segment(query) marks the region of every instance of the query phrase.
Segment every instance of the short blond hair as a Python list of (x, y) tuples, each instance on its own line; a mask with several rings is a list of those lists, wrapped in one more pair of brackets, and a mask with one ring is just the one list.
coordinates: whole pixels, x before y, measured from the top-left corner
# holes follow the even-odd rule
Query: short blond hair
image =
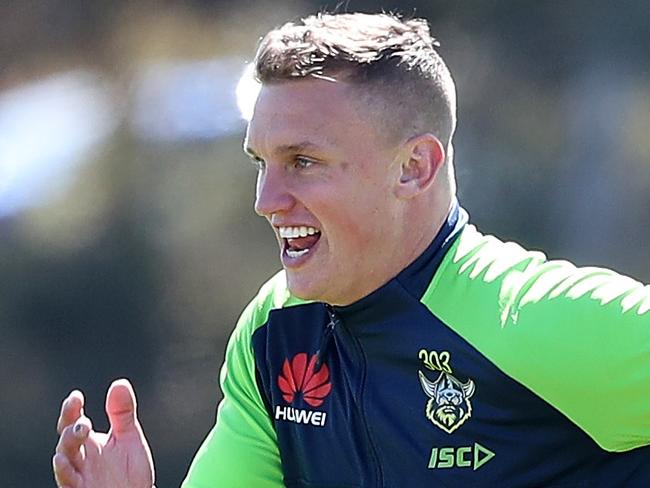
[(422, 19), (403, 20), (394, 14), (364, 14), (360, 13), (328, 14), (321, 13), (304, 18), (297, 22), (289, 22), (271, 31), (261, 39), (254, 61), (255, 76), (263, 85), (310, 77), (333, 79), (359, 85), (370, 98), (366, 101), (383, 106), (388, 125), (397, 131), (432, 131), (446, 147), (450, 146), (456, 123), (456, 102), (455, 87), (449, 70), (436, 50), (439, 44), (430, 34), (428, 23)]

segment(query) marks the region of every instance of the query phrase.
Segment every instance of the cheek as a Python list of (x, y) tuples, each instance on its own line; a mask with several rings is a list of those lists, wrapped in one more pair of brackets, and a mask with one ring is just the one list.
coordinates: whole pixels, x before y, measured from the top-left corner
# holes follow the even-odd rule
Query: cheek
[(311, 197), (320, 194), (323, 198), (313, 199), (307, 207), (321, 223), (326, 233), (329, 247), (337, 253), (352, 249), (358, 249), (364, 246), (381, 247), (381, 243), (390, 233), (390, 223), (392, 219), (389, 210), (389, 201), (384, 187), (375, 181), (357, 181), (353, 186), (347, 182), (328, 188), (327, 192), (312, 192)]
[(337, 249), (340, 247), (344, 250), (364, 249), (369, 250), (377, 246), (386, 230), (382, 224), (382, 219), (379, 211), (375, 209), (361, 208), (357, 206), (345, 210), (338, 213), (329, 233), (331, 238), (331, 246)]

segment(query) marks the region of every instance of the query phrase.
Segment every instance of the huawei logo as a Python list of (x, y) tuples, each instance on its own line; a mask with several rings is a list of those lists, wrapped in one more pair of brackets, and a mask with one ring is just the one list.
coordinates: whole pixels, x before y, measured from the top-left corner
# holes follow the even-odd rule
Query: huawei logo
[(278, 377), (278, 386), (282, 393), (283, 399), (288, 403), (292, 403), (296, 397), (297, 394), (301, 394), (304, 401), (312, 407), (317, 407), (321, 405), (331, 390), (331, 382), (329, 382), (329, 370), (326, 364), (322, 364), (318, 371), (315, 371), (317, 356), (315, 353), (307, 362), (307, 353), (299, 353), (294, 356), (292, 360), (285, 359), (283, 366), (282, 371)]

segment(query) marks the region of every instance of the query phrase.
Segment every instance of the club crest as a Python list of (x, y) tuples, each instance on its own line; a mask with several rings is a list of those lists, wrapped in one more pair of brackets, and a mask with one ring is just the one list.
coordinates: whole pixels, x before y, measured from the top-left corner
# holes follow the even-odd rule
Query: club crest
[[(426, 405), (425, 415), (433, 424), (449, 434), (453, 433), (457, 429), (472, 415), (472, 405), (470, 400), (475, 391), (475, 384), (470, 378), (464, 384), (453, 375), (448, 363), (449, 354), (445, 350), (440, 356), (447, 355), (447, 362), (441, 367), (441, 362), (429, 361), (430, 355), (436, 351), (427, 352), (422, 349), (420, 357), (424, 351), (427, 360), (422, 359), (426, 367), (431, 370), (439, 371), (438, 376), (433, 382), (419, 370), (418, 373), (421, 386), (424, 392), (429, 398)], [(440, 357), (436, 353), (436, 358)]]

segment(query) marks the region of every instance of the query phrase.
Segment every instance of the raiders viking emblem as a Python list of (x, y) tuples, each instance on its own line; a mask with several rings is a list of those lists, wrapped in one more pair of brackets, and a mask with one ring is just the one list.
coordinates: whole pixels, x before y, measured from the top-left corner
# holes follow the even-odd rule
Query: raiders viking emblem
[(426, 405), (426, 417), (435, 425), (444, 431), (450, 434), (460, 427), (471, 415), (472, 407), (470, 400), (475, 390), (475, 383), (470, 379), (464, 384), (451, 374), (451, 367), (433, 368), (431, 362), (425, 361), (425, 365), (430, 369), (441, 371), (435, 381), (429, 380), (422, 372), (418, 371), (421, 387), (429, 399)]

